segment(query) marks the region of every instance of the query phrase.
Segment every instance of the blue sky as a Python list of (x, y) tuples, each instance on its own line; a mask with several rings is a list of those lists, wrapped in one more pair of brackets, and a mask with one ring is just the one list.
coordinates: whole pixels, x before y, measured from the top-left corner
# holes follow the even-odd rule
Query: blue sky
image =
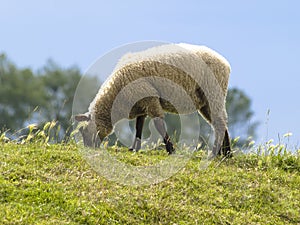
[[(300, 74), (299, 66), (300, 42), (300, 1), (285, 1), (242, 1), (236, 0), (219, 1), (215, 0), (205, 1), (160, 1), (156, 0), (146, 1), (100, 1), (94, 1), (46, 0), (42, 1), (34, 0), (21, 1), (13, 0), (8, 1), (0, 0), (0, 52), (5, 52), (11, 60), (21, 67), (30, 67), (35, 70), (43, 66), (47, 59), (51, 58), (64, 67), (76, 65), (84, 72), (95, 59), (116, 47), (128, 43), (146, 40), (154, 40), (166, 42), (185, 42), (195, 44), (205, 45), (216, 50), (226, 57), (231, 64), (232, 70), (230, 81), (230, 86), (242, 89), (252, 98), (255, 115), (255, 119), (261, 122), (258, 141), (265, 141), (271, 138), (277, 141), (277, 136), (292, 131), (291, 144), (300, 144), (300, 128), (299, 124), (300, 106), (299, 102)], [(271, 114), (266, 117), (269, 109)]]

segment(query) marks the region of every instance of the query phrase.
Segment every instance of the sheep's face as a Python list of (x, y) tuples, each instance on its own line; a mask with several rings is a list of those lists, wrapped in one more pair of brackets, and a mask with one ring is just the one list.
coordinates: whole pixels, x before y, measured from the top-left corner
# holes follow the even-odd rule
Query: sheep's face
[(76, 121), (85, 123), (79, 129), (80, 132), (83, 138), (84, 146), (89, 147), (99, 147), (100, 145), (100, 139), (98, 135), (95, 123), (91, 118), (91, 115), (87, 113), (85, 114), (80, 114), (75, 116), (75, 119)]

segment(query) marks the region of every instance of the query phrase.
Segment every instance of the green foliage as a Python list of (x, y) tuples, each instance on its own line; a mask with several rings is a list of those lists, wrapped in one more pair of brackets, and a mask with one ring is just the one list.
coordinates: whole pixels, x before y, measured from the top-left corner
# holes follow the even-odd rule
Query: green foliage
[(80, 80), (81, 76), (80, 72), (77, 68), (73, 67), (74, 68), (63, 69), (53, 62), (54, 61), (49, 60), (44, 68), (39, 72), (39, 76), (42, 80), (46, 98), (47, 105), (45, 105), (41, 111), (43, 116), (43, 121), (49, 121), (53, 120), (58, 121), (64, 131), (67, 131), (71, 124), (70, 119), (71, 119), (72, 111), (73, 98), (77, 85)]
[(19, 128), (23, 126), (24, 121), (29, 119), (31, 114), (37, 106), (42, 106), (46, 104), (45, 100), (45, 96), (43, 92), (43, 86), (40, 79), (36, 78), (30, 69), (17, 69), (15, 65), (7, 59), (6, 55), (0, 55), (0, 122), (0, 126), (1, 128), (5, 127), (13, 130)]
[[(165, 181), (158, 184), (140, 187), (123, 186), (105, 179), (94, 172), (83, 159), (78, 148), (74, 143), (49, 145), (45, 139), (49, 130), (54, 124), (49, 122), (43, 129), (44, 133), (40, 132), (21, 144), (9, 142), (0, 134), (1, 149), (0, 160), (0, 224), (7, 224), (300, 224), (300, 197), (298, 189), (300, 184), (300, 151), (295, 154), (291, 154), (280, 147), (266, 144), (250, 154), (236, 154), (233, 158), (220, 161), (216, 158), (206, 170), (200, 169), (199, 165), (203, 155), (201, 151), (195, 153), (185, 167), (172, 177)], [(113, 147), (109, 150), (112, 155), (125, 163), (133, 165), (149, 165), (167, 157), (162, 151), (145, 151), (135, 154), (128, 152), (127, 148)]]
[[(30, 68), (22, 69), (17, 68), (3, 53), (0, 57), (0, 130), (9, 130), (12, 135), (17, 129), (21, 135), (28, 132), (28, 129), (23, 129), (21, 133), (19, 129), (29, 123), (36, 123), (41, 127), (45, 126), (46, 121), (57, 121), (57, 126), (60, 126), (61, 134), (68, 137), (70, 133), (73, 99), (76, 88), (81, 78), (81, 74), (78, 68), (72, 67), (64, 69), (51, 60), (48, 61), (44, 67), (35, 73)], [(96, 84), (98, 88), (100, 82), (94, 77), (85, 77), (84, 84), (93, 84), (93, 90)], [(89, 94), (90, 90), (88, 87), (85, 96)], [(87, 102), (89, 103), (90, 99)]]
[(238, 144), (240, 146), (250, 143), (248, 137), (252, 137), (252, 139), (255, 139), (256, 135), (255, 131), (260, 122), (253, 121), (254, 112), (251, 108), (251, 100), (241, 89), (233, 88), (228, 91), (226, 102), (226, 108), (228, 115), (228, 125), (230, 133), (233, 138), (240, 137)]

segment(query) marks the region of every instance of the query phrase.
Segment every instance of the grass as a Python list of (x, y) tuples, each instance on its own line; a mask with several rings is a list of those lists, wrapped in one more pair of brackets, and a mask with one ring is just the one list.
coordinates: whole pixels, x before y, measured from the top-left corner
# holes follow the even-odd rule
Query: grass
[[(97, 174), (82, 157), (78, 148), (74, 143), (48, 145), (42, 138), (35, 141), (29, 140), (19, 144), (4, 140), (3, 134), (0, 138), (0, 224), (300, 224), (300, 153), (291, 154), (282, 147), (269, 143), (256, 149), (253, 153), (245, 154), (236, 154), (233, 158), (224, 160), (220, 164), (220, 159), (214, 160), (206, 170), (199, 168), (202, 155), (200, 151), (193, 155), (184, 168), (170, 178), (158, 184), (139, 186), (125, 186), (106, 179)], [(168, 158), (163, 151), (146, 151), (135, 154), (128, 152), (126, 148), (112, 147), (109, 152), (123, 162), (133, 165), (150, 165), (158, 159), (164, 159)]]

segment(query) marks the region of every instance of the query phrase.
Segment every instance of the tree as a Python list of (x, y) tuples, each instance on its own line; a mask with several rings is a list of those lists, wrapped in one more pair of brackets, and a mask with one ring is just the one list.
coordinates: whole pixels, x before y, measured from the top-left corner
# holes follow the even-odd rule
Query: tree
[(41, 81), (35, 78), (35, 77), (31, 70), (27, 68), (25, 69), (19, 69), (11, 62), (8, 59), (3, 53), (0, 56), (0, 121), (0, 125), (1, 129), (10, 129), (13, 131), (20, 128), (24, 125), (25, 121), (29, 119), (34, 113), (34, 109), (38, 106), (45, 105), (45, 97), (43, 91), (43, 87)]
[[(10, 130), (10, 133), (17, 131), (30, 123), (35, 123), (42, 127), (46, 122), (53, 121), (57, 121), (61, 128), (61, 134), (68, 136), (71, 131), (71, 120), (73, 101), (77, 86), (81, 78), (81, 74), (78, 68), (72, 67), (64, 69), (59, 66), (53, 61), (49, 60), (44, 67), (34, 74), (30, 68), (18, 69), (4, 54), (0, 54), (0, 129)], [(89, 104), (101, 84), (96, 77), (85, 76), (81, 81), (81, 89), (77, 91), (81, 101), (76, 103), (76, 110), (87, 110)]]
[(63, 131), (65, 132), (70, 129), (71, 123), (72, 107), (74, 94), (76, 90), (77, 85), (81, 78), (81, 74), (78, 68), (72, 67), (67, 69), (63, 69), (50, 59), (47, 63), (39, 73), (39, 76), (42, 81), (46, 98), (47, 103), (41, 111), (44, 121), (51, 121), (53, 120), (58, 121)]
[(245, 92), (237, 88), (233, 88), (229, 90), (227, 97), (226, 105), (228, 116), (228, 123), (230, 132), (232, 137), (240, 137), (239, 145), (243, 145), (247, 143), (249, 137), (256, 138), (256, 130), (260, 122), (253, 121), (254, 112), (251, 108), (251, 103), (252, 105), (251, 99), (247, 96)]

